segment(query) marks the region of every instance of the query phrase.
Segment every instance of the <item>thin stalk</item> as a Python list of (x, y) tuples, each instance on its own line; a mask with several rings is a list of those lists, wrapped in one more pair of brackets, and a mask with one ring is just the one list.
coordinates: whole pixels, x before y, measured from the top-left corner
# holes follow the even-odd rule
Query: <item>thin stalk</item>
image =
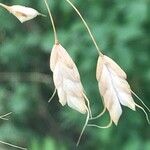
[(10, 7), (2, 3), (0, 3), (0, 6), (8, 10), (9, 12), (8, 7)]
[(4, 118), (10, 115), (11, 114), (13, 113), (11, 112), (8, 113), (0, 116), (0, 119), (5, 120), (9, 120), (6, 118)]
[(89, 100), (86, 95), (86, 93), (85, 95), (83, 91), (83, 95), (87, 103), (88, 108), (89, 112), (90, 119), (91, 118), (93, 118), (92, 115), (91, 109), (90, 105)]
[(56, 88), (55, 89), (52, 95), (48, 101), (49, 104), (54, 97), (57, 91)]
[(143, 111), (146, 117), (146, 119), (149, 125), (150, 125), (150, 121), (147, 113), (144, 108), (139, 105), (135, 103), (136, 106)]
[(87, 126), (92, 127), (100, 128), (101, 129), (105, 129), (111, 127), (112, 123), (112, 120), (110, 120), (109, 124), (105, 126), (101, 126), (93, 124), (87, 124)]
[(87, 125), (89, 120), (90, 114), (89, 115), (89, 110), (87, 108), (87, 115), (86, 120), (81, 132), (76, 145), (78, 147), (79, 144), (82, 136)]
[(48, 7), (48, 3), (47, 0), (44, 0), (46, 7), (48, 11), (49, 15), (52, 25), (54, 34), (55, 43), (56, 45), (58, 43), (58, 39), (56, 30), (53, 17), (52, 18), (52, 14), (49, 6)]
[(148, 108), (148, 107), (143, 101), (136, 93), (131, 90), (132, 94), (143, 104), (146, 109), (150, 112), (150, 108)]
[(11, 144), (6, 142), (0, 141), (1, 144), (4, 144), (9, 146), (12, 147), (22, 150), (27, 150), (27, 149), (22, 147)]
[(66, 0), (66, 2), (68, 2), (73, 8), (79, 16), (84, 24), (93, 42), (97, 50), (99, 55), (103, 55), (99, 47), (98, 46), (98, 45), (90, 29), (88, 25), (84, 19), (79, 11), (70, 0)]
[(104, 107), (102, 112), (98, 115), (89, 119), (90, 120), (94, 120), (100, 118), (106, 111), (106, 107)]

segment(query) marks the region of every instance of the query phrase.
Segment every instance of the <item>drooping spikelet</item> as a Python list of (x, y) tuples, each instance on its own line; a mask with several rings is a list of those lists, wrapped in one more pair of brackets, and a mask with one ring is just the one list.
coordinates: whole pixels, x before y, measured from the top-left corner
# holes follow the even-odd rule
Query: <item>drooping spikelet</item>
[(51, 54), (50, 61), (50, 67), (53, 72), (53, 75), (54, 83), (56, 87), (58, 93), (59, 101), (63, 106), (66, 104), (68, 104), (68, 106), (84, 114), (87, 112), (87, 107), (85, 103), (84, 91), (80, 80), (80, 76), (77, 68), (75, 64), (65, 49), (59, 44), (55, 44), (53, 47)]
[(117, 63), (116, 63), (110, 58), (104, 55), (100, 55), (98, 59), (97, 66), (96, 79), (97, 77), (99, 88), (99, 90), (103, 98), (104, 104), (105, 106), (108, 110), (111, 118), (113, 122), (117, 125), (119, 119), (122, 113), (122, 111), (121, 104), (128, 107), (133, 110), (135, 110), (135, 106), (136, 106), (131, 94), (131, 90), (130, 86), (126, 80), (127, 78), (126, 73), (121, 69)]
[(36, 10), (32, 8), (19, 5), (8, 6), (4, 4), (0, 3), (0, 7), (1, 6), (7, 10), (11, 13), (16, 17), (17, 17), (20, 22), (22, 23), (24, 22), (32, 19), (39, 15), (45, 16), (44, 15), (40, 13)]
[[(80, 76), (77, 68), (75, 64), (67, 52), (60, 44), (56, 43), (53, 47), (50, 58), (50, 69), (52, 70), (53, 74), (54, 83), (58, 94), (59, 100), (59, 101), (62, 105), (63, 106), (67, 104), (68, 104), (68, 106), (77, 111), (83, 114), (87, 113), (87, 115), (85, 123), (79, 137), (77, 144), (78, 145), (80, 141), (82, 135), (86, 127), (90, 116), (92, 117), (88, 99), (84, 93), (84, 91), (83, 87), (81, 83)], [(85, 99), (87, 102), (87, 107), (85, 101)]]

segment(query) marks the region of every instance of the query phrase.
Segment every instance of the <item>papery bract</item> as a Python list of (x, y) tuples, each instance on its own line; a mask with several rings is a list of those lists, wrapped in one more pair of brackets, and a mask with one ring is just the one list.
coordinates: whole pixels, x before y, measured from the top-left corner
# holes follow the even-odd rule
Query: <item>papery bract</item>
[(32, 8), (19, 5), (8, 6), (4, 4), (0, 3), (0, 7), (1, 6), (7, 10), (11, 13), (16, 17), (17, 17), (20, 22), (22, 23), (24, 22), (32, 19), (39, 15), (45, 16), (44, 15), (40, 13), (36, 10)]
[(132, 97), (131, 93), (131, 89), (127, 81), (126, 82), (127, 77), (125, 72), (121, 69), (117, 63), (116, 63), (110, 58), (104, 55), (100, 55), (98, 59), (97, 66), (96, 79), (97, 77), (99, 88), (99, 90), (103, 98), (104, 104), (105, 106), (108, 110), (111, 118), (116, 125), (117, 125), (119, 119), (122, 113), (122, 111), (121, 104), (128, 107), (133, 110), (135, 110), (135, 103)]
[(81, 113), (85, 114), (87, 111), (88, 110), (86, 105), (85, 102), (84, 91), (80, 80), (80, 76), (77, 68), (75, 64), (65, 49), (59, 44), (55, 44), (53, 47), (51, 54), (50, 61), (50, 67), (53, 72), (53, 75), (54, 83), (56, 87), (58, 93), (59, 101), (63, 106), (66, 104), (68, 104), (68, 106), (80, 112)]

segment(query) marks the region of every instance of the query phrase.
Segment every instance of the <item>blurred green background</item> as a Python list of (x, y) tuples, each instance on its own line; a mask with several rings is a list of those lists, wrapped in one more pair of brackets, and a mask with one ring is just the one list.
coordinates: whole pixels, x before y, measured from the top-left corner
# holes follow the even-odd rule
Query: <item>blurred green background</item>
[[(0, 115), (4, 114), (8, 112), (13, 112), (8, 121), (0, 120), (0, 140), (26, 147), (30, 150), (73, 150), (77, 149), (81, 150), (150, 150), (150, 128), (146, 121), (145, 117), (142, 111), (138, 109), (134, 112), (123, 106), (123, 113), (117, 128), (114, 124), (110, 129), (98, 129), (91, 127), (87, 127), (78, 149), (75, 145), (85, 120), (85, 116), (71, 109), (67, 106), (63, 107), (59, 104), (57, 94), (51, 103), (47, 102), (53, 92), (54, 88), (52, 77), (52, 73), (49, 68), (49, 58), (54, 39), (51, 25), (48, 17), (38, 17), (32, 20), (22, 24), (13, 16), (0, 7)], [(149, 97), (150, 98), (150, 0), (74, 0), (73, 2), (79, 9), (87, 21), (95, 37), (103, 52), (115, 60), (128, 74), (128, 80), (132, 88), (144, 101), (150, 107)], [(81, 79), (90, 101), (92, 110), (95, 115), (99, 113), (103, 108), (99, 94), (95, 75), (96, 63), (98, 56), (95, 48), (81, 21), (72, 8), (63, 0), (50, 0), (50, 4), (57, 29), (60, 42), (67, 50), (76, 63), (80, 71)], [(47, 13), (43, 0), (1, 0), (0, 2), (11, 5), (15, 4), (19, 4), (32, 7), (45, 14)], [(92, 122), (101, 125), (106, 125), (109, 121), (108, 112), (101, 119)], [(0, 144), (0, 150), (13, 150), (13, 148)], [(136, 103), (140, 103), (135, 99)]]

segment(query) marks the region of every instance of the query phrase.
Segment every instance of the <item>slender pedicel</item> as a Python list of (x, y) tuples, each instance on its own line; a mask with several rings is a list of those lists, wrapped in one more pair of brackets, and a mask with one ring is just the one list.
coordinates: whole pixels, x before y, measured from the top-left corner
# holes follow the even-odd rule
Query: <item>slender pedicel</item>
[(79, 145), (80, 141), (85, 129), (88, 123), (90, 115), (89, 117), (89, 110), (87, 108), (87, 115), (85, 123), (79, 137), (76, 145), (77, 147)]
[(52, 95), (48, 101), (50, 103), (54, 97), (57, 91), (56, 88), (55, 89)]
[(98, 46), (98, 45), (90, 29), (88, 25), (84, 19), (79, 11), (70, 0), (66, 0), (73, 8), (77, 13), (81, 19), (85, 26), (94, 44), (97, 50), (99, 55), (103, 55), (99, 47)]
[(6, 142), (0, 141), (1, 144), (4, 144), (9, 146), (15, 148), (22, 150), (27, 150), (27, 148), (25, 148), (11, 144)]
[(101, 129), (105, 129), (111, 127), (112, 123), (112, 120), (109, 120), (111, 121), (107, 124), (109, 125), (104, 126), (100, 126), (93, 124), (87, 124), (87, 126), (100, 128)]
[[(70, 0), (64, 0), (67, 2), (71, 5), (76, 12), (78, 14), (86, 28), (94, 44), (99, 55), (103, 55), (101, 51), (103, 51), (99, 49), (101, 48), (99, 48), (97, 43), (89, 27), (87, 23), (79, 11), (75, 6)], [(95, 118), (99, 118), (104, 112), (105, 107), (103, 110), (98, 116), (94, 117)], [(102, 100), (102, 97), (101, 98)]]
[(44, 0), (46, 6), (48, 11), (49, 15), (52, 25), (54, 34), (55, 44), (59, 43), (58, 40), (57, 34), (54, 22), (51, 12), (50, 7), (48, 5), (47, 0)]
[(136, 93), (131, 90), (132, 94), (141, 102), (146, 109), (150, 112), (150, 109), (148, 107), (143, 101)]
[(144, 112), (146, 119), (148, 123), (149, 125), (150, 123), (150, 121), (147, 113), (144, 108), (139, 105), (135, 103), (135, 106), (142, 110)]
[(96, 116), (89, 119), (90, 120), (94, 120), (100, 118), (106, 111), (106, 107), (104, 107), (101, 113)]
[(13, 113), (11, 112), (8, 113), (0, 116), (0, 119), (4, 120), (8, 120), (8, 118), (5, 118), (11, 114)]
[(89, 112), (89, 116), (92, 120), (92, 117), (93, 119), (91, 109), (90, 105), (89, 100), (86, 95), (86, 93), (85, 95), (83, 91), (83, 93), (84, 97), (87, 103), (88, 108)]

